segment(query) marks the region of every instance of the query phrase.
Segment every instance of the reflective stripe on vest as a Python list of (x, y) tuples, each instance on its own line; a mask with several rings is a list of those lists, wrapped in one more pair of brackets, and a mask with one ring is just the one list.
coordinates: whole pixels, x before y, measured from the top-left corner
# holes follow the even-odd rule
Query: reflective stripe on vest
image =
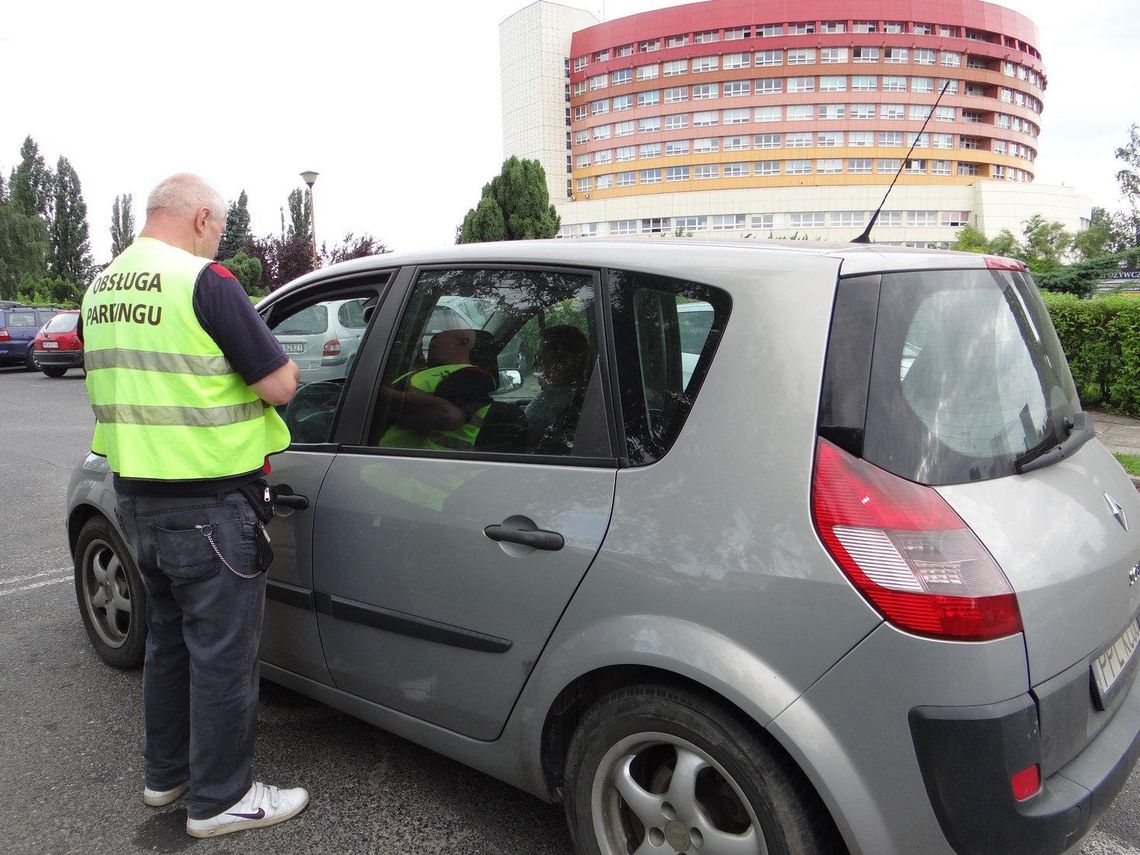
[(286, 448), (289, 441), (288, 431), (276, 410), (263, 403), (232, 367), (213, 338), (199, 324), (192, 302), (197, 278), (209, 261), (152, 238), (139, 238), (90, 284), (82, 302), (87, 386), (97, 423), (91, 450), (106, 456), (111, 469), (122, 477), (161, 480), (193, 480), (223, 478), (261, 469), (266, 455)]

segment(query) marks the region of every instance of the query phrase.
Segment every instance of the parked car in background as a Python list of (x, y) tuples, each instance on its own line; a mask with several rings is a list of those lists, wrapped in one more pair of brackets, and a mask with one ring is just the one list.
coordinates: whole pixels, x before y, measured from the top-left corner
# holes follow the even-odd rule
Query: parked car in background
[(34, 363), (46, 376), (60, 378), (71, 368), (84, 368), (84, 350), (83, 343), (77, 333), (79, 318), (79, 310), (64, 310), (47, 321), (34, 338), (32, 346), (32, 358)]
[[(1091, 429), (1043, 302), (1023, 263), (983, 256), (880, 246), (655, 240), (651, 242), (520, 241), (360, 259), (312, 272), (257, 306), (279, 339), (308, 335), (347, 303), (361, 306), (354, 363), (302, 387), (284, 412), (293, 441), (267, 476), (277, 491), (261, 655), (263, 676), (564, 806), (579, 855), (734, 853), (1073, 853), (1126, 781), (1140, 751), (1140, 494)], [(586, 348), (578, 370), (536, 380), (530, 368), (469, 415), (465, 431), (417, 436), (391, 387), (420, 363), (430, 318), (466, 301), (481, 305), (480, 357), (488, 362), (552, 325), (576, 328)], [(137, 666), (144, 655), (143, 586), (117, 525), (107, 461), (88, 455), (71, 479), (67, 515), (79, 611), (96, 652), (118, 667)], [(231, 572), (207, 552), (210, 572)]]
[(274, 334), (286, 353), (299, 366), (302, 384), (345, 377), (347, 364), (356, 351), (366, 325), (362, 313), (362, 300), (346, 300), (312, 306), (304, 312), (300, 312), (274, 330)]
[(32, 342), (38, 330), (55, 315), (64, 310), (54, 307), (18, 305), (0, 306), (0, 365), (24, 364), (28, 369), (34, 369)]

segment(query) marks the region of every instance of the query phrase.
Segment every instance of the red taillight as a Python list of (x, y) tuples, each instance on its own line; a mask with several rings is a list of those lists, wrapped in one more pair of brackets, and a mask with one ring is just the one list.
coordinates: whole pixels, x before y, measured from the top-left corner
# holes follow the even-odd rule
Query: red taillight
[(987, 269), (1020, 271), (1024, 271), (1028, 269), (1025, 263), (1020, 260), (996, 256), (985, 256), (985, 265)]
[(77, 350), (82, 349), (83, 345), (75, 333), (70, 333), (59, 337), (60, 349), (71, 350)]
[(323, 357), (333, 357), (341, 355), (341, 346), (339, 340), (334, 338), (324, 343), (323, 348)]
[(0, 341), (11, 341), (10, 335), (5, 328), (0, 327)]
[(917, 485), (852, 456), (822, 438), (818, 440), (812, 496), (814, 523), (829, 553), (863, 596), (894, 625), (916, 634), (945, 639), (980, 641), (1007, 636), (1023, 630), (1015, 594), (1002, 572), (976, 536), (933, 488)]
[(1014, 798), (1018, 801), (1023, 801), (1037, 794), (1040, 789), (1040, 776), (1039, 767), (1035, 764), (1011, 775), (1010, 782), (1011, 788)]

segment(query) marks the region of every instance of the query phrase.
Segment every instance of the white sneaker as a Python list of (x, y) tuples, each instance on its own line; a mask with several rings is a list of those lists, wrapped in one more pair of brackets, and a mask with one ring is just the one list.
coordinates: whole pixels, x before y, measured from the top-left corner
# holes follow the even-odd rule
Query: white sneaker
[(302, 788), (284, 789), (255, 782), (242, 799), (227, 810), (207, 819), (187, 819), (186, 830), (191, 836), (202, 838), (216, 836), (246, 829), (270, 826), (284, 821), (294, 816), (304, 809), (308, 801), (308, 792)]
[(172, 803), (186, 793), (189, 787), (188, 782), (170, 789), (160, 791), (144, 787), (143, 796), (143, 800), (146, 805), (153, 807), (161, 807)]

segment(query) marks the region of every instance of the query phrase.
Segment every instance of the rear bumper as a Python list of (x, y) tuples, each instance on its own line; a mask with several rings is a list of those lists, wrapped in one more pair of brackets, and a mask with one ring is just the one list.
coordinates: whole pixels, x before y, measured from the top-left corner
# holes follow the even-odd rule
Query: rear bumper
[(0, 342), (0, 364), (8, 363), (21, 362), (26, 360), (29, 349), (31, 345), (31, 341), (11, 340), (4, 342)]
[(1123, 787), (1140, 753), (1140, 680), (1134, 680), (1108, 723), (1075, 758), (1044, 779), (1039, 793), (1021, 802), (1015, 801), (1009, 783), (1012, 774), (1043, 759), (1036, 701), (1028, 694), (997, 704), (966, 707), (917, 707), (909, 715), (912, 737), (927, 793), (945, 837), (957, 853), (1062, 853), (1081, 841)]
[(77, 368), (83, 365), (84, 357), (84, 351), (66, 350), (34, 350), (33, 359), (37, 366)]

